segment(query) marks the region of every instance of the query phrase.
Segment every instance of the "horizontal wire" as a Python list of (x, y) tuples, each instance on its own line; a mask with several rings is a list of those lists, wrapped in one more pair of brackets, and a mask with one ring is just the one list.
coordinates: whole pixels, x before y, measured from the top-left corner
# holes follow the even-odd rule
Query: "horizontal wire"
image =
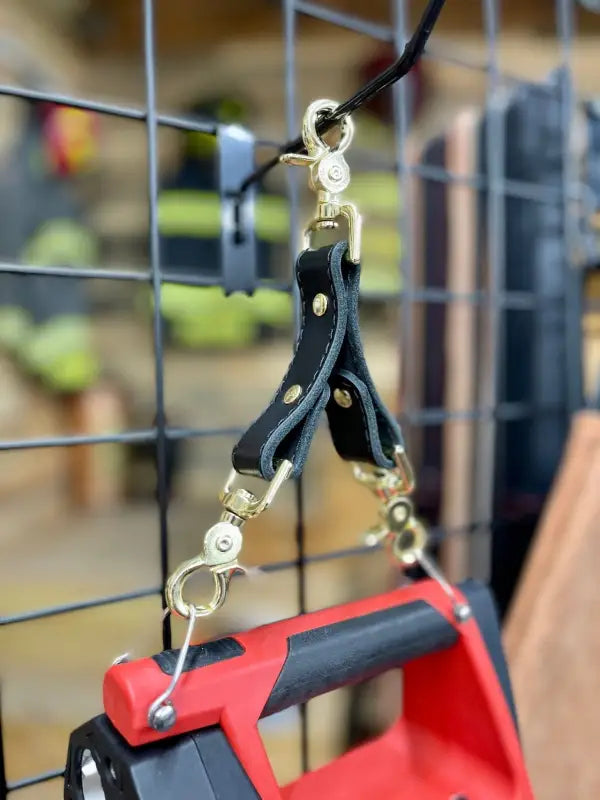
[(0, 273), (35, 275), (53, 277), (134, 281), (149, 282), (150, 276), (147, 271), (105, 269), (88, 267), (48, 266), (0, 262)]
[[(135, 431), (128, 431), (112, 434), (90, 435), (71, 435), (42, 437), (29, 439), (9, 440), (0, 441), (0, 451), (6, 451), (89, 445), (116, 444), (131, 444), (151, 442), (156, 441), (158, 431), (154, 428)], [(229, 426), (221, 428), (171, 427), (166, 429), (166, 435), (168, 439), (175, 440), (216, 437), (240, 434), (246, 429), (242, 426)]]
[[(298, 12), (306, 16), (326, 22), (347, 30), (370, 37), (376, 40), (388, 43), (394, 43), (394, 33), (391, 26), (377, 24), (356, 16), (322, 6), (320, 4), (303, 0), (296, 0), (295, 7)], [(428, 44), (422, 55), (424, 59), (443, 62), (468, 69), (483, 72), (487, 69), (487, 62), (466, 56), (456, 56), (453, 47), (444, 48), (437, 43), (433, 45)]]
[[(394, 43), (394, 32), (391, 26), (375, 23), (360, 17), (304, 0), (296, 0), (295, 7), (298, 12), (304, 15), (365, 36), (387, 43)], [(423, 59), (447, 64), (469, 70), (485, 73), (489, 68), (488, 60), (468, 55), (464, 53), (457, 55), (457, 48), (451, 44), (445, 44), (438, 41), (434, 43), (429, 43), (421, 55)], [(521, 75), (505, 70), (500, 70), (499, 77), (506, 82), (515, 83), (524, 83), (529, 82)]]
[[(78, 611), (90, 609), (160, 594), (162, 590), (160, 586), (156, 586), (131, 592), (91, 599), (79, 602), (46, 607), (27, 612), (20, 613), (0, 618), (0, 626), (22, 623)], [(368, 545), (358, 545), (353, 547), (337, 549), (332, 551), (305, 556), (304, 563), (321, 563), (343, 558), (361, 556), (375, 552), (382, 548)], [(485, 522), (474, 522), (452, 527), (434, 526), (428, 529), (429, 535), (437, 541), (462, 533), (475, 532), (480, 529), (496, 524), (493, 520)], [(289, 559), (260, 565), (256, 570), (266, 573), (277, 572), (297, 568), (299, 563), (299, 559)]]
[(351, 31), (365, 35), (380, 41), (392, 43), (394, 39), (391, 27), (371, 22), (359, 17), (329, 8), (313, 2), (306, 2), (302, 0), (296, 0), (294, 7), (297, 12), (309, 17), (320, 20)]
[(400, 420), (412, 425), (421, 426), (439, 425), (448, 421), (494, 419), (505, 421), (514, 421), (544, 414), (555, 414), (565, 410), (565, 404), (554, 404), (538, 405), (522, 402), (505, 402), (493, 407), (481, 407), (473, 409), (457, 410), (446, 410), (442, 408), (427, 408), (399, 415)]
[(55, 447), (66, 447), (88, 445), (142, 443), (155, 441), (156, 437), (156, 429), (147, 429), (136, 431), (130, 431), (112, 434), (92, 435), (80, 435), (53, 436), (25, 439), (0, 441), (0, 451), (7, 451), (48, 448)]
[(376, 551), (378, 548), (372, 546), (361, 545), (353, 547), (312, 555), (305, 555), (303, 559), (292, 559), (279, 561), (262, 565), (257, 569), (261, 572), (269, 573), (283, 571), (287, 569), (297, 568), (301, 562), (306, 563), (312, 563), (325, 562), (342, 558), (363, 555)]
[[(498, 194), (514, 199), (527, 200), (541, 203), (556, 204), (562, 201), (563, 195), (561, 187), (542, 183), (505, 179), (495, 183), (495, 189)], [(457, 174), (440, 167), (419, 163), (406, 166), (408, 172), (424, 179), (441, 183), (466, 185), (479, 190), (488, 190), (490, 181), (482, 174), (474, 173), (469, 175)], [(581, 196), (581, 186), (575, 183), (570, 187), (573, 191), (566, 196), (571, 199), (578, 200)]]
[(63, 778), (65, 773), (64, 767), (62, 768), (48, 771), (12, 782), (7, 782), (6, 787), (7, 792), (13, 792), (53, 780), (59, 778)]
[[(5, 84), (0, 84), (0, 96), (10, 96), (20, 99), (53, 103), (69, 107), (96, 112), (101, 114), (146, 122), (147, 111), (142, 108), (92, 100), (71, 95), (48, 91), (37, 90)], [(216, 135), (218, 128), (216, 123), (185, 116), (165, 114), (157, 114), (157, 121), (159, 125)]]
[[(172, 283), (182, 285), (206, 287), (209, 286), (218, 286), (223, 288), (223, 279), (220, 275), (209, 276), (195, 275), (170, 271), (163, 271), (161, 275), (161, 281), (164, 283)], [(291, 285), (287, 282), (266, 279), (261, 279), (256, 282), (256, 288), (267, 289), (278, 291), (291, 292)]]
[(166, 428), (166, 437), (171, 440), (183, 440), (197, 438), (222, 437), (240, 435), (245, 431), (247, 426), (238, 425), (240, 426), (230, 426), (211, 428), (180, 427), (176, 428)]
[[(454, 292), (434, 287), (423, 287), (408, 293), (397, 291), (373, 291), (365, 290), (361, 291), (361, 298), (365, 300), (398, 300), (405, 296), (412, 300), (423, 302), (441, 303), (454, 301), (469, 302), (475, 305), (494, 303), (507, 308), (540, 308), (553, 303), (554, 299), (541, 298), (533, 292), (507, 291), (496, 296), (484, 291), (469, 293)], [(0, 273), (34, 274), (39, 276), (110, 280), (132, 280), (140, 282), (150, 282), (149, 272), (118, 270), (105, 270), (90, 268), (51, 267), (31, 265), (22, 265), (0, 262)], [(202, 287), (222, 287), (220, 276), (195, 276), (184, 273), (163, 273), (161, 279), (163, 283)], [(292, 289), (291, 285), (284, 281), (263, 280), (258, 282), (257, 288), (286, 293), (290, 293)]]
[[(50, 266), (27, 264), (19, 264), (11, 262), (0, 262), (0, 273), (46, 276), (48, 277), (127, 281), (150, 283), (152, 279), (151, 273), (146, 270), (136, 270), (87, 267)], [(163, 271), (160, 276), (161, 283), (171, 283), (184, 286), (209, 287), (223, 287), (222, 277), (218, 275), (195, 275), (188, 272), (179, 272)], [(256, 282), (256, 288), (287, 292), (291, 291), (290, 283), (268, 279), (262, 279)]]
[[(503, 420), (514, 420), (528, 417), (538, 413), (546, 414), (557, 413), (564, 408), (559, 404), (536, 405), (518, 402), (501, 403), (494, 408), (480, 407), (462, 410), (452, 410), (440, 408), (424, 408), (407, 415), (400, 415), (400, 418), (412, 425), (433, 425), (455, 420), (483, 419), (493, 417)], [(144, 429), (111, 434), (72, 436), (54, 436), (25, 439), (0, 441), (0, 452), (5, 451), (110, 444), (132, 444), (156, 441), (156, 429)], [(166, 437), (171, 440), (184, 440), (198, 438), (208, 438), (240, 435), (247, 427), (243, 425), (232, 425), (223, 427), (207, 428), (185, 427), (170, 427), (166, 429)]]
[(161, 595), (162, 587), (154, 586), (148, 588), (112, 595), (71, 603), (50, 606), (26, 612), (22, 612), (8, 616), (0, 617), (0, 626), (23, 623), (39, 619), (62, 615), (68, 613), (134, 600), (155, 595)]

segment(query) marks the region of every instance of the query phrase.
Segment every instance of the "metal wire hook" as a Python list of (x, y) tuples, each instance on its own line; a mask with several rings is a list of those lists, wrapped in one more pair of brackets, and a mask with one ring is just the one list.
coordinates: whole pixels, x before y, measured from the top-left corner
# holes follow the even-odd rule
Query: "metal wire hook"
[(169, 699), (172, 695), (181, 677), (191, 641), (197, 617), (195, 606), (189, 605), (187, 614), (189, 621), (184, 642), (179, 652), (174, 671), (168, 687), (149, 707), (147, 716), (148, 724), (154, 729), (160, 732), (168, 731), (176, 722), (177, 713), (173, 704)]

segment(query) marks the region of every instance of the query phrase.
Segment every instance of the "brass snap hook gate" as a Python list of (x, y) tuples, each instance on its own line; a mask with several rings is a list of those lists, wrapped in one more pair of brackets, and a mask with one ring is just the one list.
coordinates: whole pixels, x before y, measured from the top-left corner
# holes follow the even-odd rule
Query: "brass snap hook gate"
[(350, 184), (350, 168), (343, 154), (348, 148), (354, 136), (354, 125), (349, 115), (340, 121), (340, 141), (333, 147), (327, 144), (317, 132), (317, 122), (324, 113), (334, 111), (338, 108), (338, 104), (333, 100), (322, 99), (313, 102), (308, 107), (303, 119), (302, 138), (308, 154), (285, 153), (280, 156), (280, 162), (290, 165), (309, 167), (309, 187), (317, 193), (317, 211), (315, 216), (308, 224), (304, 233), (304, 247), (309, 249), (311, 233), (317, 230), (338, 228), (339, 217), (346, 218), (348, 226), (348, 256), (352, 262), (359, 263), (360, 259), (362, 219), (355, 205), (342, 199), (340, 195)]

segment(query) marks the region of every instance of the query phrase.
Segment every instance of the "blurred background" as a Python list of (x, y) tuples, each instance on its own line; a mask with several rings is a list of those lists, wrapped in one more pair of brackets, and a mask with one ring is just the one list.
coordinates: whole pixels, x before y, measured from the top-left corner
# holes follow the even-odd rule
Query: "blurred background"
[[(220, 151), (213, 124), (240, 124), (255, 134), (257, 163), (273, 155), (273, 145), (296, 135), (307, 103), (321, 96), (341, 101), (391, 63), (424, 9), (424, 2), (337, 0), (307, 2), (174, 0), (156, 3), (154, 78), (159, 113), (157, 218), (162, 275), (160, 352), (155, 351), (148, 194), (153, 174), (144, 110), (148, 100), (143, 4), (137, 0), (3, 0), (0, 4), (0, 603), (0, 678), (4, 767), (11, 800), (60, 798), (61, 771), (70, 730), (100, 711), (102, 674), (124, 650), (138, 658), (161, 649), (160, 591), (165, 554), (171, 567), (197, 552), (205, 530), (219, 514), (217, 499), (239, 434), (268, 402), (289, 360), (294, 337), (294, 306), (287, 291), (302, 224), (314, 211), (304, 172), (277, 166), (261, 184), (256, 199), (257, 289), (252, 297), (222, 292)], [(510, 622), (523, 564), (547, 506), (575, 414), (585, 407), (592, 427), (600, 400), (600, 80), (598, 74), (600, 19), (592, 1), (448, 0), (426, 55), (402, 86), (356, 112), (349, 195), (365, 216), (361, 317), (369, 365), (382, 396), (401, 417), (418, 479), (417, 506), (433, 532), (434, 551), (452, 581), (471, 575), (490, 582), (503, 617)], [(376, 520), (375, 499), (354, 485), (349, 467), (336, 457), (325, 430), (319, 431), (305, 471), (300, 522), (296, 487), (286, 485), (270, 512), (247, 526), (243, 563), (278, 566), (234, 582), (229, 605), (197, 631), (207, 637), (296, 614), (300, 596), (309, 610), (386, 590), (400, 580), (383, 553), (343, 555)], [(334, 692), (307, 705), (309, 765), (317, 767), (385, 724), (399, 694), (393, 677), (358, 690)], [(295, 709), (260, 723), (279, 780), (290, 781), (301, 772), (301, 716)], [(600, 791), (600, 771), (578, 751), (589, 773), (574, 794), (543, 783), (548, 766), (524, 720), (523, 735), (539, 797), (590, 800)], [(164, 385), (168, 508), (158, 513), (156, 455), (157, 382)], [(599, 511), (593, 489), (578, 498), (579, 479), (568, 496), (589, 512), (579, 527), (591, 532)], [(599, 479), (596, 432), (584, 458), (586, 475)], [(597, 686), (597, 663), (584, 658), (582, 683)], [(590, 582), (585, 608), (599, 610), (598, 589)], [(550, 567), (530, 580), (552, 584)], [(568, 541), (552, 540), (568, 563)], [(580, 560), (564, 580), (577, 580)]]

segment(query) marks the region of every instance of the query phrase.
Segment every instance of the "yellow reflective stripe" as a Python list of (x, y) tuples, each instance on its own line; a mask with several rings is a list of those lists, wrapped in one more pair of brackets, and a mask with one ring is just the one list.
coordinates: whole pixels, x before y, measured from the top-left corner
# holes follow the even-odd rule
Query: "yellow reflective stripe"
[(25, 261), (39, 265), (78, 265), (91, 264), (96, 260), (97, 252), (96, 239), (87, 229), (77, 222), (68, 218), (56, 218), (43, 223), (29, 240), (23, 251), (23, 257)]
[(228, 316), (219, 316), (219, 319), (210, 316), (198, 318), (187, 316), (176, 319), (173, 323), (172, 331), (174, 339), (181, 344), (192, 347), (203, 345), (236, 346), (246, 343), (254, 338), (255, 324), (251, 317), (242, 317), (235, 314)]
[(236, 293), (227, 298), (219, 287), (192, 287), (169, 283), (165, 283), (162, 288), (161, 295), (161, 309), (164, 315), (170, 319), (180, 315), (186, 315), (198, 317), (210, 314), (228, 314), (233, 310), (238, 314), (242, 313), (251, 314), (251, 300), (245, 295)]
[(276, 326), (282, 326), (286, 325), (291, 321), (293, 314), (293, 304), (291, 296), (286, 293), (264, 288), (257, 290), (252, 299), (253, 310), (259, 321)]
[(21, 350), (21, 355), (28, 365), (40, 370), (45, 365), (52, 365), (56, 360), (72, 353), (91, 352), (92, 348), (91, 333), (88, 321), (83, 315), (61, 315), (40, 326), (36, 326), (32, 334), (28, 337)]
[(378, 271), (376, 264), (374, 271), (364, 274), (361, 278), (360, 290), (361, 294), (367, 294), (370, 292), (396, 292), (400, 291), (402, 285), (402, 281), (398, 272), (393, 272), (389, 270), (384, 270)]
[(98, 361), (92, 353), (86, 352), (73, 352), (59, 357), (55, 362), (39, 369), (39, 375), (46, 384), (56, 391), (69, 392), (80, 391), (87, 388), (95, 382), (100, 373), (100, 366)]
[(382, 215), (387, 219), (397, 218), (401, 206), (399, 201), (398, 180), (396, 174), (389, 172), (368, 172), (353, 175), (351, 184), (348, 190), (348, 197), (355, 201), (360, 210), (367, 216), (375, 214)]
[(286, 242), (289, 234), (290, 216), (289, 205), (285, 199), (280, 197), (275, 196), (261, 195), (256, 199), (255, 208), (255, 223), (256, 233), (258, 238), (269, 242)]
[(158, 224), (160, 233), (166, 236), (185, 236), (202, 238), (215, 237), (219, 235), (221, 227), (220, 216), (220, 206), (218, 196), (213, 191), (183, 190), (166, 190), (159, 195), (158, 202)]
[(367, 226), (363, 229), (362, 236), (362, 261), (364, 265), (363, 273), (368, 270), (371, 260), (388, 259), (396, 265), (401, 256), (402, 250), (402, 241), (400, 233), (398, 229), (391, 226)]
[[(162, 192), (158, 200), (158, 223), (160, 233), (165, 236), (183, 236), (193, 238), (215, 238), (221, 234), (221, 216), (220, 199), (217, 193), (210, 191), (176, 189)], [(289, 228), (289, 211), (287, 203), (284, 198), (273, 196), (261, 196), (256, 199), (255, 210), (255, 225), (258, 238), (269, 242), (286, 241)]]
[(26, 335), (31, 325), (31, 317), (29, 313), (18, 307), (6, 306), (0, 308), (0, 346), (12, 350), (18, 347)]

